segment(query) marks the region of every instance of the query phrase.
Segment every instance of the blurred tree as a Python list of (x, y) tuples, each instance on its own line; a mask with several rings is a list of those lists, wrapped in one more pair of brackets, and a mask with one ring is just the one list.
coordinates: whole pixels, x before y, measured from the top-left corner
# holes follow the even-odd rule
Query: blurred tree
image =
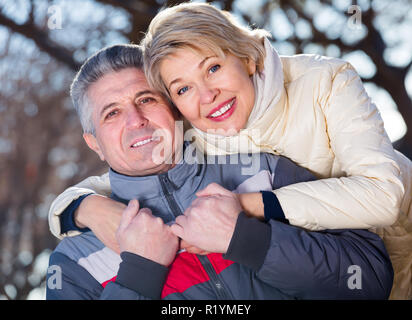
[[(43, 282), (48, 249), (53, 249), (57, 242), (48, 231), (47, 214), (50, 203), (59, 192), (87, 176), (102, 173), (106, 168), (82, 141), (80, 126), (68, 96), (68, 89), (75, 72), (88, 56), (102, 47), (116, 43), (139, 42), (152, 19), (162, 6), (175, 4), (183, 1), (147, 0), (71, 0), (22, 0), (16, 1), (0, 0), (0, 216), (0, 298), (25, 299), (31, 291)], [(363, 59), (359, 66), (370, 65), (369, 71), (360, 72), (363, 80), (387, 91), (399, 110), (408, 128), (412, 128), (412, 102), (406, 88), (407, 76), (412, 63), (412, 44), (407, 30), (411, 30), (411, 6), (408, 1), (376, 0), (372, 1), (264, 0), (255, 1), (239, 0), (209, 1), (220, 8), (233, 12), (245, 23), (272, 31), (274, 44), (281, 54), (316, 53), (350, 59), (348, 54), (355, 52)], [(412, 130), (408, 130), (402, 138), (395, 142), (395, 147), (412, 159)]]

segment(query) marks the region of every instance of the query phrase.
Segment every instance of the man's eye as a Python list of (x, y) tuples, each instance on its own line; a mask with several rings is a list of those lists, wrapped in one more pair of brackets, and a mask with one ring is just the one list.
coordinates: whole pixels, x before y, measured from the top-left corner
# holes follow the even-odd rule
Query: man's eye
[(219, 70), (221, 66), (218, 64), (213, 66), (208, 70), (209, 72), (210, 73), (214, 73)]
[(105, 119), (109, 119), (115, 116), (118, 112), (117, 110), (113, 110), (106, 114)]
[(188, 87), (186, 86), (178, 90), (177, 94), (180, 95), (184, 94), (188, 89)]
[(155, 100), (154, 98), (150, 97), (146, 97), (144, 98), (139, 100), (139, 104), (146, 104)]

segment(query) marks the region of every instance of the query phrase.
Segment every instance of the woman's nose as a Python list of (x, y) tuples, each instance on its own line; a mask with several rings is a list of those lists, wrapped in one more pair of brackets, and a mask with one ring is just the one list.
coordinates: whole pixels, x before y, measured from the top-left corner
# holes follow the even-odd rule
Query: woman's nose
[(206, 84), (201, 84), (203, 85), (199, 86), (200, 103), (203, 104), (209, 104), (214, 102), (218, 94), (218, 89), (211, 87)]

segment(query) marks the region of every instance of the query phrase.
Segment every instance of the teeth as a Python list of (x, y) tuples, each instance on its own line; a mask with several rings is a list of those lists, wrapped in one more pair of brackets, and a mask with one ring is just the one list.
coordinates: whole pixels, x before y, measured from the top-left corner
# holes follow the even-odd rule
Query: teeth
[(223, 114), (229, 110), (232, 106), (235, 100), (234, 99), (229, 103), (227, 104), (217, 111), (212, 114), (211, 113), (211, 117), (217, 117)]
[(150, 138), (142, 141), (140, 141), (132, 145), (132, 147), (136, 147), (144, 145), (156, 139), (152, 138)]

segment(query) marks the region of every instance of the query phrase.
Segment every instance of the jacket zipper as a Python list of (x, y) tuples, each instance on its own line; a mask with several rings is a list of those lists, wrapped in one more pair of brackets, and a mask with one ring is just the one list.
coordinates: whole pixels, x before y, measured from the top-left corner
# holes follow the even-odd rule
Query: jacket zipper
[(229, 295), (229, 293), (225, 287), (223, 283), (213, 267), (209, 259), (206, 255), (197, 255), (197, 256), (205, 270), (209, 276), (212, 283), (212, 286), (219, 300), (232, 300), (232, 299)]
[[(212, 286), (217, 296), (221, 300), (232, 300), (229, 296), (228, 292), (219, 277), (212, 265), (208, 257), (204, 255), (196, 255), (204, 268), (206, 272), (209, 276), (212, 282)], [(165, 174), (158, 175), (162, 190), (165, 196), (170, 209), (175, 217), (181, 215), (182, 213), (173, 195), (174, 187), (167, 175), (167, 173), (163, 173)]]
[(167, 175), (167, 173), (165, 173), (157, 176), (160, 182), (162, 190), (165, 196), (173, 215), (176, 217), (182, 214), (182, 213), (173, 195), (174, 187), (172, 183), (169, 179)]

